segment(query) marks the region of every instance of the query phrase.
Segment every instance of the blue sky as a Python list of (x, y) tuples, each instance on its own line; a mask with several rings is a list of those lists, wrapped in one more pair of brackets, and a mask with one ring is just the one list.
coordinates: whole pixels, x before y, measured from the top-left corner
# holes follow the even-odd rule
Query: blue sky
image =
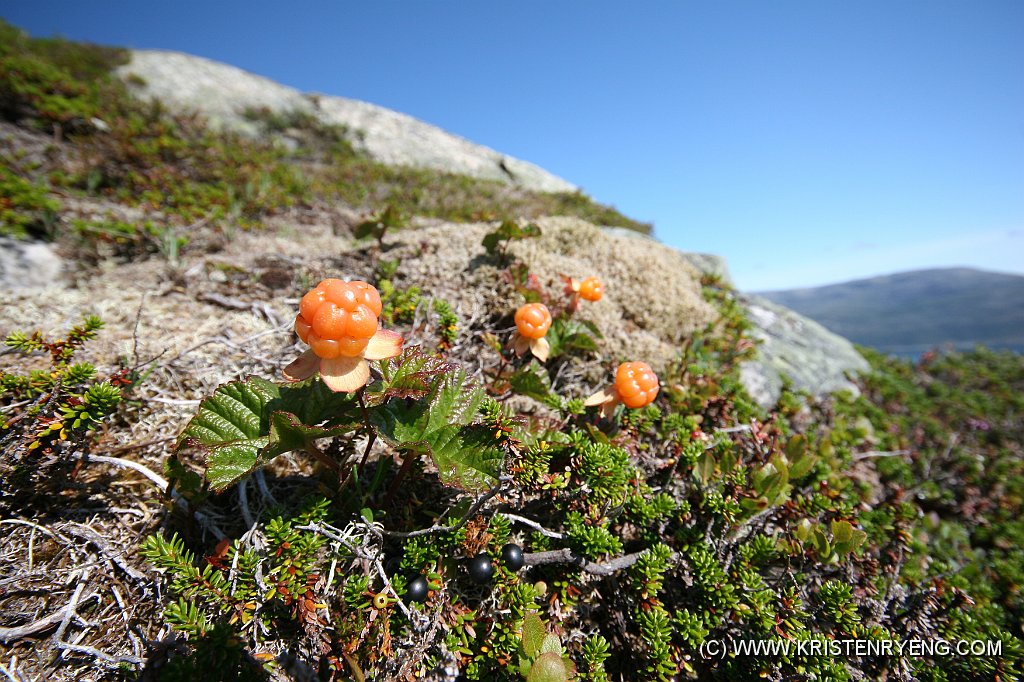
[(809, 286), (916, 268), (963, 265), (1024, 274), (1024, 1), (864, 0), (675, 2), (567, 0), (469, 2), (413, 0), (274, 2), (4, 0), (0, 16), (36, 35), (53, 35), (131, 47), (174, 49), (226, 62), (302, 90), (361, 99), (401, 111), (508, 154), (536, 163), (635, 218), (654, 222), (658, 239), (682, 249), (725, 255), (737, 285), (746, 291)]

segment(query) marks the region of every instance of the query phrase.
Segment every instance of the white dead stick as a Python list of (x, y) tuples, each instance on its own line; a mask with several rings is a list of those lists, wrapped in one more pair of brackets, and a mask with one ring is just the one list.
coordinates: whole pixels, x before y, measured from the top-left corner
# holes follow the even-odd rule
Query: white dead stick
[[(90, 455), (89, 459), (93, 461), (110, 464), (119, 467), (131, 469), (141, 474), (152, 482), (162, 491), (166, 491), (169, 485), (168, 481), (147, 467), (137, 462), (120, 458), (98, 455)], [(227, 539), (227, 535), (212, 521), (204, 514), (198, 511), (193, 511), (194, 518), (198, 521), (219, 540)], [(172, 489), (171, 496), (175, 503), (187, 509), (187, 502), (177, 491)]]

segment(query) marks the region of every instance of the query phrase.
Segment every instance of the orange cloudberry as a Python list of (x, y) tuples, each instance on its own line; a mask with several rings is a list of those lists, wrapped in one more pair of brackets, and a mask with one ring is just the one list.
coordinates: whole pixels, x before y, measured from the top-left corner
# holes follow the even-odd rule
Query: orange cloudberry
[(581, 298), (590, 301), (595, 302), (601, 299), (603, 295), (603, 286), (599, 279), (591, 276), (582, 280), (579, 285), (579, 294)]
[(600, 406), (602, 415), (607, 417), (613, 413), (615, 407), (621, 403), (630, 408), (639, 408), (650, 404), (659, 393), (660, 384), (657, 376), (646, 362), (624, 362), (617, 368), (614, 383), (592, 395), (585, 402), (585, 406)]
[(401, 352), (403, 340), (397, 333), (380, 329), (378, 318), (382, 309), (382, 303), (377, 289), (366, 282), (325, 279), (302, 297), (294, 327), (299, 339), (310, 346), (309, 350), (285, 369), (285, 375), (289, 380), (300, 381), (319, 371), (322, 379), (332, 390), (350, 392), (360, 389), (369, 380), (369, 367), (365, 360), (377, 360), (395, 356)]

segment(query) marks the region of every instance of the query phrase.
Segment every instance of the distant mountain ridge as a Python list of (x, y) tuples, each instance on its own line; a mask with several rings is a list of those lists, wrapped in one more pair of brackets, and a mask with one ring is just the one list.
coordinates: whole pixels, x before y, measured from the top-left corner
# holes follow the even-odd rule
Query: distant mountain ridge
[(905, 272), (813, 288), (760, 292), (761, 296), (817, 321), (830, 330), (855, 342), (884, 352), (912, 355), (936, 347), (950, 345), (961, 349), (980, 345), (1024, 351), (1024, 276), (992, 272), (969, 268), (939, 268)]

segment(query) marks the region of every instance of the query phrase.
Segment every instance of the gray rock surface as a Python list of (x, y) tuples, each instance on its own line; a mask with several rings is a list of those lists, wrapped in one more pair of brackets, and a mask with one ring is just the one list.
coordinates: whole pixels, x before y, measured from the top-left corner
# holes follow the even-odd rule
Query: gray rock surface
[(57, 283), (63, 268), (62, 261), (47, 243), (28, 240), (22, 241), (0, 236), (0, 291), (45, 288)]
[[(794, 387), (818, 396), (842, 389), (857, 392), (857, 387), (846, 376), (869, 369), (868, 364), (848, 340), (831, 332), (816, 322), (782, 306), (754, 294), (741, 294), (740, 299), (754, 328), (753, 336), (761, 341), (756, 359), (741, 365), (741, 379), (746, 389), (761, 406), (771, 407), (781, 395), (784, 374), (790, 379)], [(692, 252), (680, 252), (666, 245), (662, 247), (675, 253), (701, 273), (717, 275), (726, 284), (731, 286), (732, 282), (726, 259), (718, 255)], [(619, 228), (601, 228), (606, 232), (619, 236), (657, 242), (651, 237)]]
[(215, 126), (226, 126), (253, 134), (256, 126), (242, 115), (245, 110), (265, 108), (277, 112), (299, 111), (314, 114), (327, 123), (344, 125), (361, 134), (363, 151), (373, 158), (387, 164), (423, 167), (515, 184), (533, 190), (548, 192), (574, 192), (577, 187), (533, 164), (507, 156), (484, 146), (476, 144), (407, 115), (365, 102), (339, 97), (306, 94), (235, 67), (203, 58), (169, 51), (141, 50), (131, 52), (131, 61), (119, 69), (119, 74), (132, 82), (131, 75), (143, 80), (135, 85), (140, 95), (158, 98), (170, 105), (201, 111)]
[(868, 370), (868, 363), (857, 352), (849, 341), (829, 331), (819, 324), (773, 302), (753, 294), (743, 294), (740, 298), (754, 327), (754, 336), (763, 342), (758, 349), (758, 358), (741, 366), (741, 377), (745, 386), (760, 405), (769, 406), (776, 401), (781, 391), (783, 374), (790, 378), (795, 388), (819, 395), (843, 389), (857, 391), (856, 386), (846, 378), (848, 374)]

